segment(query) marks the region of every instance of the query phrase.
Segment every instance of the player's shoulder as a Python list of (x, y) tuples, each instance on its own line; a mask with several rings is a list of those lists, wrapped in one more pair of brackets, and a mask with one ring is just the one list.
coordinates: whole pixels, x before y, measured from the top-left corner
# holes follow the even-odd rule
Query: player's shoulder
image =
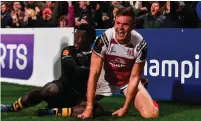
[(110, 29), (106, 29), (104, 33), (107, 34), (113, 34), (114, 28), (108, 28)]
[(132, 30), (131, 33), (131, 41), (134, 41), (138, 43), (142, 41), (143, 41), (144, 38), (143, 37), (140, 33), (135, 30)]
[(63, 50), (73, 51), (75, 48), (74, 46), (66, 46), (68, 47), (64, 47)]
[(109, 42), (113, 37), (114, 39), (115, 32), (114, 27), (112, 28), (110, 28), (106, 30), (105, 31), (103, 35), (105, 35), (107, 38)]
[(132, 30), (131, 33), (131, 42), (135, 47), (141, 43), (147, 44), (146, 43), (146, 42), (141, 34), (136, 31), (137, 30)]
[(113, 37), (113, 28), (111, 28), (106, 30), (105, 30), (96, 40), (92, 47), (97, 46), (101, 46), (102, 47), (104, 45), (108, 45)]
[(74, 52), (75, 51), (75, 47), (73, 46), (66, 46), (68, 47), (64, 47), (62, 51), (63, 56), (64, 55), (68, 55)]

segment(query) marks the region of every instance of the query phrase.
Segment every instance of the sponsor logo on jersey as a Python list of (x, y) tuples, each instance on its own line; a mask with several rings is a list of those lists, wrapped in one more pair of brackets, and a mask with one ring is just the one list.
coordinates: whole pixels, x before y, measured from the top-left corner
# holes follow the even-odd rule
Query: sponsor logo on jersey
[(111, 66), (112, 65), (114, 67), (125, 67), (126, 65), (126, 63), (123, 59), (119, 58), (114, 58), (116, 59), (112, 60), (109, 62)]
[(130, 56), (134, 56), (134, 50), (132, 49), (128, 49), (127, 51), (127, 55)]
[(112, 45), (110, 53), (111, 52), (117, 53), (116, 52), (115, 47), (113, 46)]

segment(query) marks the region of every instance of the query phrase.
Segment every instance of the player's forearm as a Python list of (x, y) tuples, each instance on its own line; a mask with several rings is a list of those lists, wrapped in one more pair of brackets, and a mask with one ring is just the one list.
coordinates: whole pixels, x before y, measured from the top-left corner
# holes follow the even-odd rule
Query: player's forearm
[(103, 61), (102, 58), (93, 53), (92, 52), (91, 61), (90, 72), (88, 81), (87, 94), (87, 107), (85, 108), (92, 108), (94, 103), (95, 92), (98, 79), (100, 75), (102, 68)]
[(139, 85), (140, 77), (138, 76), (134, 76), (136, 77), (131, 78), (128, 85), (128, 91), (127, 89), (126, 99), (123, 107), (124, 109), (128, 109), (130, 105), (130, 104), (133, 100), (136, 95), (137, 91), (138, 83)]
[(93, 107), (94, 102), (95, 92), (97, 84), (97, 82), (99, 74), (98, 73), (94, 73), (93, 75), (89, 77), (88, 83), (87, 94), (87, 106), (92, 107)]

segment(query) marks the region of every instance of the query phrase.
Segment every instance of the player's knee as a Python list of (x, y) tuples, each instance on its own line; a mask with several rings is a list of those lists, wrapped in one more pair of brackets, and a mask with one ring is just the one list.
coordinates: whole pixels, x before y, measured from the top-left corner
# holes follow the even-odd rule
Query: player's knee
[(152, 118), (157, 118), (159, 116), (159, 112), (158, 109), (155, 108), (155, 109), (148, 111), (150, 110), (144, 110), (140, 112), (140, 113), (142, 117), (147, 119)]
[(41, 95), (44, 96), (54, 96), (54, 95), (58, 94), (59, 90), (58, 86), (54, 83), (48, 83), (48, 84), (44, 86), (41, 90)]
[(33, 90), (24, 95), (21, 99), (21, 102), (25, 104), (26, 104), (31, 101), (36, 99), (33, 98), (35, 98), (39, 99), (40, 97), (40, 89), (36, 89), (34, 90)]

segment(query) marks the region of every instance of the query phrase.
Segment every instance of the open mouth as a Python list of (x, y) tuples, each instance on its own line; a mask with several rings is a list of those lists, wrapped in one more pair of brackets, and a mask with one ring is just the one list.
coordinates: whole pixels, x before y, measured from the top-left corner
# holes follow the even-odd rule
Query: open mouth
[(152, 13), (155, 13), (155, 9), (152, 9)]
[(125, 31), (121, 30), (117, 30), (117, 33), (119, 37), (124, 37), (125, 35)]

